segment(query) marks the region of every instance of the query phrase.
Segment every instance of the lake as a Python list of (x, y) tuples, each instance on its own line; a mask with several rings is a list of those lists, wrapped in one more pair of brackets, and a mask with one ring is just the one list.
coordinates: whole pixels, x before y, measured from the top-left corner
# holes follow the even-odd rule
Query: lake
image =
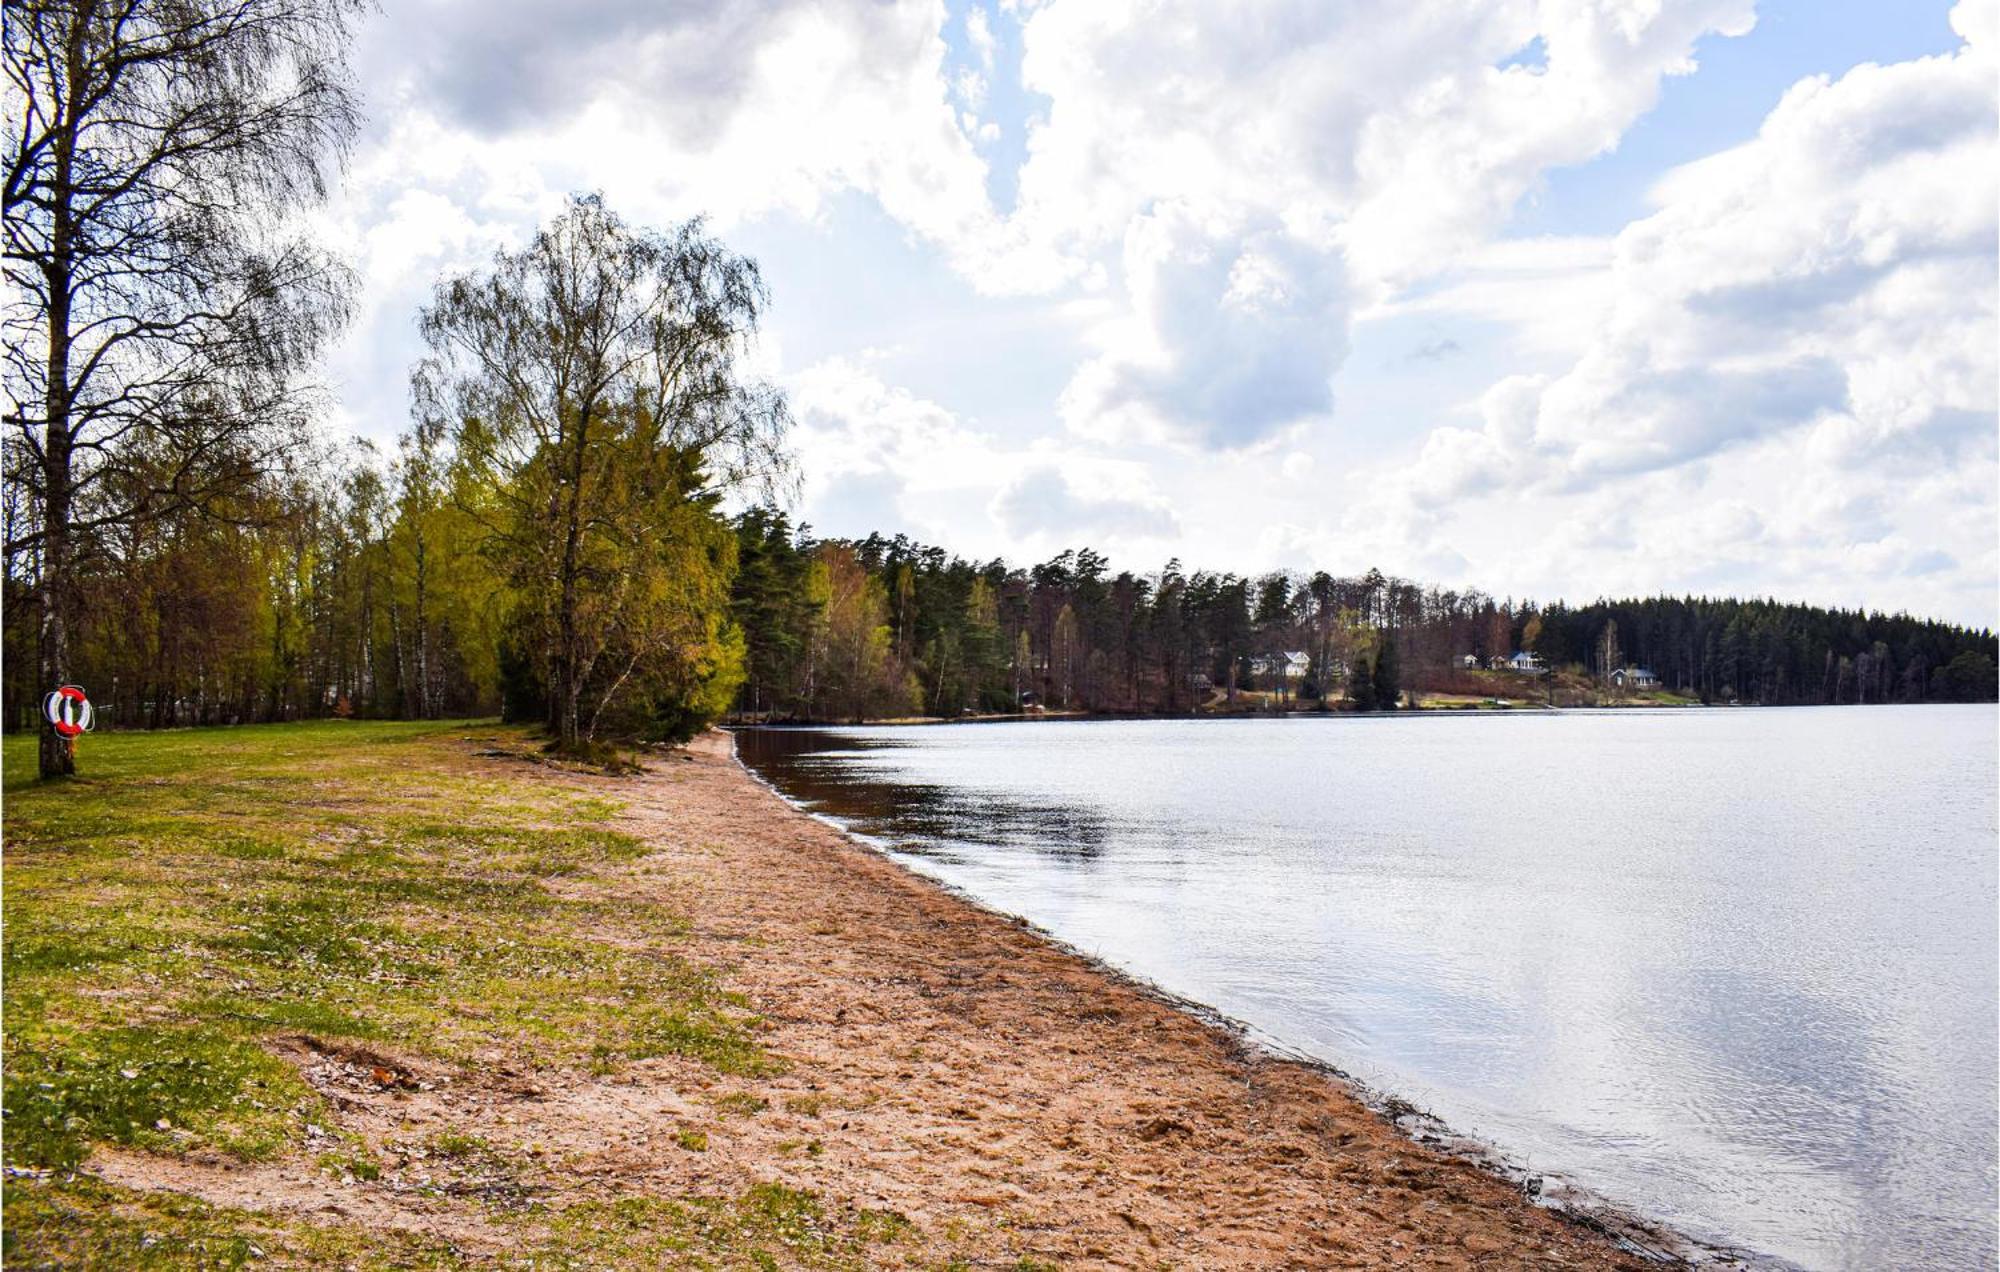
[(1993, 1267), (1996, 1256), (1996, 951), (1996, 720), (1992, 706), (1874, 707), (1134, 721), (1063, 721), (741, 732), (738, 753), (781, 792), (991, 907), (1023, 916), (1071, 944), (1424, 1108), (1520, 1165), (1697, 1236), (1807, 1267)]

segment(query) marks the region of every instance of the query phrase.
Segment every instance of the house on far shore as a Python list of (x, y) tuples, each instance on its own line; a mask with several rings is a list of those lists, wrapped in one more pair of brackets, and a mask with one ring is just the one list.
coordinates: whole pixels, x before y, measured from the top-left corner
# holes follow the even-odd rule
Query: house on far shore
[(1476, 654), (1468, 653), (1461, 656), (1460, 664), (1463, 669), (1472, 670), (1479, 669), (1481, 662)]
[(1621, 667), (1612, 672), (1611, 678), (1618, 687), (1645, 690), (1659, 688), (1660, 678), (1648, 669), (1641, 667)]
[(1535, 675), (1543, 674), (1544, 666), (1540, 657), (1532, 652), (1518, 651), (1505, 658), (1495, 658), (1491, 664), (1493, 669), (1511, 671), (1522, 674)]
[(1251, 674), (1258, 680), (1281, 679), (1287, 686), (1305, 679), (1310, 666), (1310, 656), (1304, 651), (1291, 651), (1275, 655), (1253, 657), (1250, 661)]

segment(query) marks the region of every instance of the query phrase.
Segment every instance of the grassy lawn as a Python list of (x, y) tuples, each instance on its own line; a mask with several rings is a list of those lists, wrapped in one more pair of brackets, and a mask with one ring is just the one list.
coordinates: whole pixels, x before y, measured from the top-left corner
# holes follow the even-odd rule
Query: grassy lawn
[[(286, 1056), (285, 1046), (367, 1046), (434, 1061), (473, 1082), (489, 1071), (613, 1074), (633, 1060), (673, 1053), (729, 1075), (774, 1071), (741, 998), (675, 951), (685, 918), (604, 881), (632, 876), (645, 845), (607, 826), (618, 806), (577, 784), (535, 780), (536, 767), (479, 766), (473, 749), (533, 750), (525, 734), (490, 723), (323, 723), (85, 737), (78, 779), (44, 786), (34, 780), (33, 737), (4, 740), (5, 1263), (9, 1266), (230, 1267), (248, 1265), (457, 1266), (461, 1252), (423, 1239), (213, 1208), (174, 1193), (119, 1188), (90, 1174), (91, 1154), (107, 1144), (187, 1162), (309, 1160), (333, 1176), (378, 1178), (396, 1147), (339, 1129), (341, 1119)], [(520, 1266), (563, 1267), (587, 1228), (588, 1266), (849, 1266), (869, 1241), (895, 1237), (895, 1216), (823, 1213), (815, 1197), (769, 1184), (735, 1197), (659, 1197), (611, 1192), (564, 1207), (519, 1213), (473, 1192), (448, 1204), (481, 1207), (517, 1229)], [(447, 1132), (431, 1140), (434, 1155), (472, 1165), (498, 1149)]]
[(1456, 693), (1422, 692), (1417, 695), (1421, 710), (1497, 710), (1520, 706), (1540, 706), (1540, 703), (1517, 696), (1510, 698), (1493, 695), (1479, 695)]

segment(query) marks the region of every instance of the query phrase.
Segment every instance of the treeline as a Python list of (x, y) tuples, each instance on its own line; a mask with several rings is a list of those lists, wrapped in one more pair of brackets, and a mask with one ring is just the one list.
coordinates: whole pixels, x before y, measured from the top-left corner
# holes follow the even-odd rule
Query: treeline
[[(85, 538), (75, 566), (74, 587), (82, 595), (68, 653), (72, 677), (88, 687), (101, 725), (151, 728), (349, 715), (408, 717), (489, 713), (499, 708), (496, 639), (507, 609), (499, 578), (475, 546), (475, 529), (446, 502), (430, 499), (412, 455), (387, 466), (370, 447), (314, 456), (291, 473), (264, 473), (208, 505)], [(10, 556), (6, 580), (6, 727), (34, 728), (38, 695), (36, 561), (33, 551)]]
[(1995, 633), (1900, 614), (1839, 610), (1761, 600), (1662, 597), (1599, 602), (1573, 609), (1558, 602), (1527, 612), (1539, 623), (1532, 649), (1552, 665), (1578, 665), (1602, 676), (1610, 666), (1639, 665), (1656, 672), (1665, 687), (1705, 701), (1731, 699), (1770, 705), (1995, 700)]
[[(1095, 551), (1071, 551), (1029, 568), (966, 560), (901, 537), (819, 541), (763, 505), (725, 522), (702, 472), (668, 450), (647, 493), (625, 515), (653, 525), (651, 541), (587, 535), (584, 550), (604, 559), (580, 589), (599, 644), (583, 684), (580, 733), (680, 737), (731, 708), (748, 719), (845, 720), (1015, 712), (1026, 706), (1103, 713), (1174, 713), (1260, 704), (1387, 710), (1428, 693), (1494, 691), (1464, 670), (1523, 651), (1601, 685), (1615, 667), (1650, 668), (1664, 689), (1695, 700), (1775, 704), (1993, 700), (1995, 637), (1931, 620), (1756, 601), (1674, 598), (1540, 605), (1430, 588), (1374, 572), (1356, 578), (1282, 572), (1253, 577), (1168, 566), (1151, 576), (1116, 571)], [(91, 545), (78, 586), (89, 598), (72, 657), (105, 725), (149, 728), (334, 716), (425, 718), (493, 714), (549, 722), (552, 657), (542, 645), (560, 595), (534, 584), (546, 561), (524, 570), (491, 516), (507, 502), (478, 463), (419, 431), (388, 457), (363, 444), (260, 478), (217, 505), (128, 528)], [(6, 726), (35, 726), (33, 561), (11, 561), (6, 580)], [(1282, 660), (1303, 653), (1304, 675), (1287, 677)]]
[[(442, 718), (502, 714), (559, 729), (552, 689), (561, 596), (558, 562), (516, 550), (516, 540), (549, 532), (515, 504), (536, 486), (530, 471), (498, 479), (460, 453), (428, 448), (412, 436), (389, 456), (368, 445), (313, 450), (283, 471), (265, 473), (203, 507), (86, 538), (76, 559), (74, 585), (82, 596), (68, 651), (73, 678), (88, 688), (101, 727), (156, 728), (337, 717)], [(656, 451), (652, 468), (580, 535), (575, 600), (588, 629), (577, 646), (590, 661), (581, 681), (578, 735), (684, 737), (729, 707), (741, 676), (742, 640), (728, 609), (736, 541), (703, 471), (679, 450)], [(5, 583), (5, 725), (9, 731), (38, 727), (36, 559), (28, 552), (9, 556)], [(618, 459), (634, 463), (632, 438), (606, 430)]]
[(1663, 689), (1697, 700), (1789, 704), (1992, 700), (1995, 696), (1995, 635), (1939, 622), (1756, 600), (1685, 598), (1545, 605), (1427, 587), (1372, 571), (1358, 578), (1284, 571), (1252, 577), (1167, 566), (1152, 576), (1117, 571), (1095, 550), (1071, 550), (1030, 568), (966, 560), (902, 537), (820, 541), (767, 508), (739, 517), (734, 609), (748, 642), (746, 676), (735, 706), (749, 718), (843, 720), (1050, 709), (1118, 713), (1177, 713), (1256, 702), (1392, 710), (1425, 693), (1494, 691), (1487, 667), (1518, 652), (1611, 692), (1613, 671), (1636, 666), (1655, 672)]
[[(788, 480), (783, 397), (743, 369), (767, 297), (755, 266), (689, 222), (664, 233), (626, 225), (595, 198), (577, 198), (519, 250), (497, 252), (488, 268), (442, 279), (418, 317), (427, 352), (412, 373), (412, 422), (392, 463), (321, 454), (311, 423), (324, 404), (311, 373), (351, 310), (353, 274), (310, 236), (311, 216), (359, 127), (347, 64), (355, 0), (132, 0), (110, 5), (56, 0), (8, 7), (3, 56), (18, 106), (0, 143), (5, 163), (5, 713), (8, 728), (31, 727), (43, 692), (81, 681), (106, 724), (159, 726), (347, 714), (428, 716), (497, 710), (544, 723), (560, 749), (587, 752), (600, 734), (684, 737), (730, 705), (740, 680), (743, 644), (729, 605), (737, 539), (717, 507), (729, 491), (774, 495)], [(37, 768), (47, 778), (75, 771), (72, 738), (43, 728)]]
[[(54, 679), (84, 684), (102, 725), (151, 728), (345, 715), (420, 718), (490, 714), (543, 723), (559, 747), (586, 751), (600, 736), (685, 738), (728, 709), (741, 682), (744, 644), (731, 607), (737, 537), (717, 507), (727, 489), (769, 490), (785, 479), (786, 405), (776, 392), (737, 371), (765, 298), (754, 265), (706, 236), (697, 221), (663, 235), (626, 226), (595, 198), (578, 199), (520, 251), (498, 253), (490, 269), (441, 280), (420, 321), (430, 352), (413, 373), (415, 420), (391, 457), (363, 443), (333, 451), (281, 420), (222, 436), (156, 437), (157, 463), (136, 438), (105, 449), (83, 507), (129, 510), (65, 526), (60, 577), (50, 577), (47, 467), (15, 438), (6, 480), (5, 727), (37, 728), (39, 697)], [(201, 498), (159, 499), (179, 442), (203, 447)], [(58, 669), (50, 671), (51, 597), (62, 605)]]

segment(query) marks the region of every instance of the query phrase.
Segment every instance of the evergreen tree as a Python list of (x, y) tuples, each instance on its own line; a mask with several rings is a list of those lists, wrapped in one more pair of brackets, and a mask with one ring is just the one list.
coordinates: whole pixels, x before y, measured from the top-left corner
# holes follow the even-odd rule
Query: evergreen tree
[(1398, 709), (1401, 700), (1400, 663), (1396, 634), (1393, 629), (1385, 629), (1381, 634), (1381, 643), (1372, 668), (1373, 696), (1376, 709), (1390, 711)]
[(1375, 673), (1375, 658), (1369, 654), (1358, 657), (1352, 665), (1348, 681), (1348, 699), (1357, 711), (1368, 712), (1379, 709), (1378, 690), (1378, 679)]

